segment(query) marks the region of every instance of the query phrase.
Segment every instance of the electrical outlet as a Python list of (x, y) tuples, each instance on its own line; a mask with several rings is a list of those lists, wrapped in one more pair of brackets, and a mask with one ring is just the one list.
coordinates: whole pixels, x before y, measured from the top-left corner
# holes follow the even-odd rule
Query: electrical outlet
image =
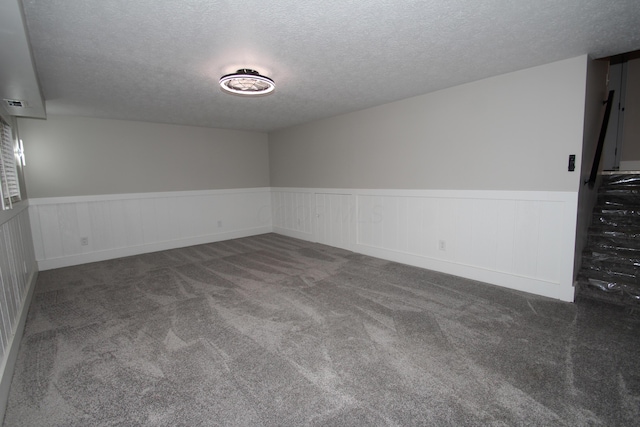
[(446, 242), (443, 240), (439, 240), (439, 244), (438, 246), (440, 251), (446, 251)]
[(83, 246), (87, 246), (89, 244), (88, 239), (88, 237), (82, 237), (80, 241), (82, 247)]
[(223, 221), (219, 220), (217, 222), (217, 227), (220, 228), (222, 227), (222, 222)]

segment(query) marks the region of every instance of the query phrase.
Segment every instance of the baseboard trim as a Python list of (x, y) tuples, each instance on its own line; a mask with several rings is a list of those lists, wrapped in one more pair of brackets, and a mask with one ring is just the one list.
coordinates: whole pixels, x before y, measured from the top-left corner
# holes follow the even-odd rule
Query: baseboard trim
[(404, 264), (436, 271), (499, 286), (506, 288), (570, 302), (574, 302), (574, 286), (563, 286), (558, 283), (549, 282), (538, 279), (492, 270), (446, 261), (368, 246), (360, 244), (356, 244), (353, 250), (358, 253)]
[(289, 237), (296, 238), (303, 240), (310, 241), (314, 241), (313, 234), (295, 230), (285, 228), (277, 227), (273, 226), (273, 232), (279, 234)]
[(273, 231), (273, 227), (269, 226), (258, 227), (246, 229), (179, 239), (135, 246), (126, 247), (69, 256), (42, 260), (38, 260), (38, 267), (40, 271), (85, 264), (153, 252), (203, 244), (269, 233)]
[[(575, 291), (574, 286), (563, 286), (559, 284), (522, 276), (446, 261), (394, 251), (369, 246), (361, 244), (355, 244), (349, 250), (362, 254), (390, 261), (449, 274), (506, 288), (552, 298), (573, 303)], [(313, 235), (308, 233), (303, 233), (274, 226), (273, 232), (307, 241), (315, 242)]]
[(34, 270), (30, 276), (29, 281), (27, 295), (23, 302), (19, 319), (16, 329), (8, 344), (9, 350), (0, 367), (0, 420), (3, 420), (8, 400), (9, 393), (14, 371), (20, 345), (22, 339), (27, 316), (32, 299), (38, 274), (38, 270)]

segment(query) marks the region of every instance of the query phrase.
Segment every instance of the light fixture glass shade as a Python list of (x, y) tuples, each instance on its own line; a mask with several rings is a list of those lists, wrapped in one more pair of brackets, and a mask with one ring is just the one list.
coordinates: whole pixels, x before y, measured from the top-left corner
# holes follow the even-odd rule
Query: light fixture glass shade
[(260, 95), (265, 95), (274, 91), (275, 87), (274, 81), (267, 77), (260, 75), (257, 71), (249, 69), (240, 69), (235, 73), (222, 76), (219, 82), (222, 89), (226, 91), (234, 94), (251, 96)]

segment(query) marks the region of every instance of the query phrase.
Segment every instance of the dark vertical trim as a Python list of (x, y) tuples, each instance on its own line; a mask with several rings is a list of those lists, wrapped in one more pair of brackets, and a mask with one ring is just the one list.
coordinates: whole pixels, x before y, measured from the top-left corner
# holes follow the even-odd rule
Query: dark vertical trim
[(602, 154), (605, 139), (613, 102), (614, 90), (610, 90), (608, 96), (606, 103), (606, 107), (601, 128), (597, 146), (595, 155), (591, 170), (590, 177), (585, 183), (589, 185), (589, 188), (593, 188), (595, 184)]

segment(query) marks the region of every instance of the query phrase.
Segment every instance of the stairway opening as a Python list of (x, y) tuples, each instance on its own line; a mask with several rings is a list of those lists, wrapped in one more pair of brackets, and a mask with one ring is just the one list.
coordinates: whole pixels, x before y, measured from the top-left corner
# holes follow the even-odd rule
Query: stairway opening
[(625, 306), (635, 309), (640, 309), (640, 171), (630, 172), (617, 172), (604, 172), (598, 192), (597, 204), (594, 208), (592, 222), (588, 232), (588, 240), (582, 256), (582, 266), (578, 276), (576, 297), (594, 299)]

